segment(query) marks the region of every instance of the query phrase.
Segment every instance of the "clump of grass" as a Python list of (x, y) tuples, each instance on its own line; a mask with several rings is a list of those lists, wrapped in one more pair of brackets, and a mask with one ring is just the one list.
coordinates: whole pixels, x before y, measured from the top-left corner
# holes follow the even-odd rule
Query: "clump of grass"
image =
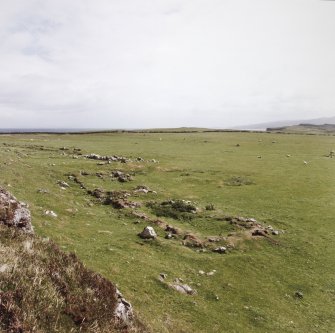
[(198, 208), (194, 204), (189, 201), (183, 200), (167, 200), (169, 201), (164, 201), (160, 203), (154, 202), (150, 202), (146, 205), (151, 208), (155, 215), (159, 217), (163, 216), (166, 217), (170, 217), (174, 219), (181, 220), (190, 220), (194, 218), (197, 212)]
[(211, 204), (206, 205), (205, 208), (207, 211), (211, 211), (215, 210), (215, 208), (214, 204), (211, 203)]

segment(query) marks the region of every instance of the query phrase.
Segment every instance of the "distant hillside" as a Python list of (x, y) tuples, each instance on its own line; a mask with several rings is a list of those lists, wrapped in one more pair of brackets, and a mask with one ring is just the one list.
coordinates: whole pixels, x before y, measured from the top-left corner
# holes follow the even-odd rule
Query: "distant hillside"
[(279, 127), (267, 128), (266, 130), (269, 132), (293, 133), (312, 134), (335, 134), (335, 124), (324, 124), (320, 125), (310, 124), (298, 124), (300, 125), (287, 126)]
[(325, 124), (335, 124), (335, 117), (325, 117), (321, 118), (293, 120), (288, 120), (269, 122), (260, 123), (256, 124), (252, 124), (241, 126), (236, 127), (236, 129), (242, 129), (257, 130), (262, 129), (264, 130), (268, 128), (276, 128), (281, 127), (296, 126), (300, 124), (322, 125)]

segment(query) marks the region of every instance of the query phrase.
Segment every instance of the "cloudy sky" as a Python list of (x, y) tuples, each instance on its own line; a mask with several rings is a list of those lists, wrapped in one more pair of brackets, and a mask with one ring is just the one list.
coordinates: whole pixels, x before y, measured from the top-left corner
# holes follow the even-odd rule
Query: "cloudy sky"
[(129, 128), (193, 126), (222, 127), (286, 119), (304, 119), (335, 116), (335, 1), (307, 0), (86, 0), (2, 0), (0, 4), (0, 127), (67, 128)]

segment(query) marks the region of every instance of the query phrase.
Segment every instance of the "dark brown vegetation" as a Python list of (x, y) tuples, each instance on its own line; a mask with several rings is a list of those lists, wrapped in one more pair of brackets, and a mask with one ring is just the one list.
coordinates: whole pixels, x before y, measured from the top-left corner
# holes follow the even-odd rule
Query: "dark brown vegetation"
[(117, 288), (110, 281), (86, 268), (73, 253), (69, 254), (64, 253), (54, 242), (31, 235), (27, 235), (19, 230), (5, 226), (0, 226), (0, 250), (1, 254), (0, 273), (0, 331), (13, 333), (28, 332), (145, 332), (138, 322), (131, 324), (132, 317), (129, 322), (122, 322), (114, 314), (119, 301)]

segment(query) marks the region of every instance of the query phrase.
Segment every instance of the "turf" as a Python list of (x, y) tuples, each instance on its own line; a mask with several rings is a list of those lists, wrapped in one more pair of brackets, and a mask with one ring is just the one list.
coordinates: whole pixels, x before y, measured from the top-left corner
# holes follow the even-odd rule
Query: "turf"
[[(335, 247), (334, 242), (335, 226), (333, 222), (335, 214), (335, 160), (326, 156), (335, 146), (335, 136), (253, 133), (105, 133), (107, 134), (56, 135), (4, 135), (0, 136), (1, 181), (18, 199), (29, 203), (37, 235), (51, 238), (67, 251), (73, 251), (90, 268), (100, 273), (117, 284), (125, 296), (133, 305), (140, 319), (154, 332), (335, 332), (334, 302), (335, 298)], [(131, 199), (142, 203), (141, 211), (154, 218), (156, 211), (145, 204), (149, 201), (160, 203), (170, 199), (190, 201), (201, 209), (191, 219), (167, 215), (160, 218), (203, 239), (209, 236), (225, 236), (236, 229), (220, 217), (228, 215), (250, 217), (284, 232), (274, 237), (275, 243), (263, 238), (243, 240), (225, 255), (182, 246), (180, 239), (165, 239), (163, 230), (154, 226), (159, 236), (155, 241), (143, 241), (136, 235), (148, 224), (128, 214), (130, 209), (117, 209), (100, 203), (67, 177), (68, 173), (78, 175), (88, 189), (101, 188), (107, 191), (118, 190), (130, 190), (139, 185), (145, 185), (158, 193), (139, 194)], [(126, 163), (115, 162), (99, 166), (98, 161), (72, 157), (71, 150), (60, 150), (61, 147), (81, 148), (83, 154), (120, 155), (130, 158), (142, 157), (145, 161)], [(159, 280), (159, 273), (166, 273), (168, 283), (179, 277), (198, 292), (194, 296), (180, 294)], [(132, 174), (132, 182), (121, 183), (107, 176), (116, 169)], [(56, 183), (59, 179), (69, 183), (70, 187), (64, 190)], [(54, 210), (59, 217), (55, 218), (45, 215), (45, 210)], [(199, 270), (207, 272), (217, 270), (213, 276), (200, 275)], [(303, 298), (295, 297), (296, 291), (303, 292)], [(38, 193), (37, 189), (46, 189), (50, 193)], [(88, 172), (87, 176), (80, 176), (80, 170)], [(104, 174), (102, 179), (96, 176), (97, 172)], [(209, 205), (215, 210), (205, 210)]]

